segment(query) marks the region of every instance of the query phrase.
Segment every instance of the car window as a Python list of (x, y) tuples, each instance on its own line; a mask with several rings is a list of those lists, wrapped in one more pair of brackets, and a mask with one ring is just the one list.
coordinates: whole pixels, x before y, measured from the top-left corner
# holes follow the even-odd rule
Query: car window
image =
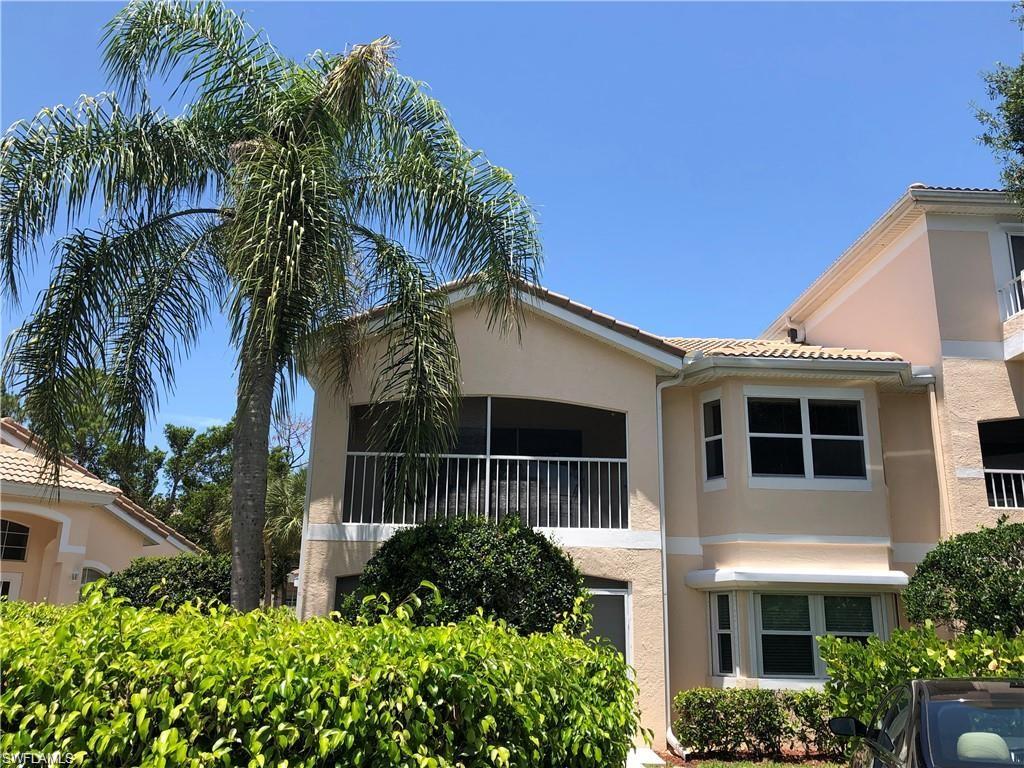
[(1024, 765), (1024, 697), (1017, 696), (995, 696), (973, 700), (962, 698), (930, 701), (927, 708), (929, 744), (933, 764), (941, 768), (996, 768)]
[(908, 741), (906, 737), (911, 715), (912, 696), (909, 688), (902, 687), (890, 693), (879, 710), (873, 725), (878, 733), (878, 740), (880, 744), (899, 758), (905, 758)]

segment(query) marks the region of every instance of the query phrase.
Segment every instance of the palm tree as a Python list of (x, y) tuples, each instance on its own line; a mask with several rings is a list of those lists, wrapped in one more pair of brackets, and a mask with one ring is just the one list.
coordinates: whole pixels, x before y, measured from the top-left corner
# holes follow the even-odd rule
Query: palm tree
[[(532, 209), (515, 189), (511, 175), (464, 145), (441, 105), (393, 65), (394, 42), (385, 37), (336, 55), (317, 51), (300, 63), (280, 55), (261, 32), (215, 0), (186, 4), (158, 0), (133, 0), (105, 27), (103, 57), (113, 91), (47, 110), (8, 129), (0, 146), (0, 273), (6, 294), (16, 301), (24, 267), (66, 213), (70, 229), (55, 245), (53, 280), (12, 342), (5, 366), (26, 396), (24, 404), (56, 480), (76, 403), (84, 401), (97, 370), (104, 372), (112, 423), (126, 443), (142, 444), (147, 417), (173, 382), (175, 367), (222, 308), (237, 355), (237, 393), (232, 472), (232, 604), (245, 611), (259, 605), (261, 544), (265, 515), (269, 431), (275, 400), (284, 405), (302, 373), (342, 388), (366, 332), (382, 340), (374, 397), (398, 404), (379, 425), (383, 441), (406, 453), (436, 456), (453, 440), (459, 389), (458, 357), (442, 282), (467, 279), (492, 329), (517, 331), (522, 318), (519, 287), (535, 281), (541, 255)], [(180, 113), (172, 117), (154, 105), (147, 89), (155, 78), (171, 82)], [(99, 214), (100, 224), (70, 230), (72, 223)]]

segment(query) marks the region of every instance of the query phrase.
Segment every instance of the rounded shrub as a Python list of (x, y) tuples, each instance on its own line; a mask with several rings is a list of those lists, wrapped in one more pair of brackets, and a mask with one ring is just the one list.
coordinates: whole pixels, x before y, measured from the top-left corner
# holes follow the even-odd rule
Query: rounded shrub
[(186, 602), (197, 599), (207, 602), (213, 600), (229, 604), (231, 591), (231, 564), (229, 555), (184, 554), (171, 557), (144, 557), (133, 560), (128, 567), (109, 576), (106, 583), (117, 594), (136, 607), (161, 605), (168, 609), (172, 609)]
[(928, 553), (916, 570), (903, 594), (908, 618), (915, 623), (921, 624), (928, 620), (956, 631), (969, 631), (977, 629), (1014, 635), (1024, 633), (1024, 523), (1010, 524), (1001, 521), (996, 526), (954, 536), (940, 543)]
[(174, 612), (132, 607), (95, 585), (86, 586), (81, 604), (61, 606), (0, 601), (4, 638), (0, 651), (5, 686), (0, 702), (0, 753), (73, 755), (75, 764), (95, 768), (138, 765), (171, 768), (250, 766), (405, 768), (576, 768), (623, 765), (638, 733), (637, 689), (620, 654), (607, 645), (586, 643), (558, 627), (552, 632), (523, 636), (498, 621), (477, 616), (446, 626), (416, 626), (410, 604), (402, 604), (373, 623), (346, 623), (317, 618), (299, 622), (288, 609), (239, 614), (227, 607), (186, 604)]
[(578, 598), (584, 595), (583, 578), (572, 559), (548, 538), (512, 518), (496, 524), (476, 519), (450, 519), (403, 529), (386, 541), (365, 566), (356, 591), (346, 602), (344, 613), (356, 612), (364, 596), (385, 593), (398, 600), (415, 592), (425, 580), (437, 587), (442, 601), (420, 615), (420, 621), (442, 624), (461, 620), (481, 609), (485, 615), (500, 618), (523, 633), (549, 631), (569, 614)]

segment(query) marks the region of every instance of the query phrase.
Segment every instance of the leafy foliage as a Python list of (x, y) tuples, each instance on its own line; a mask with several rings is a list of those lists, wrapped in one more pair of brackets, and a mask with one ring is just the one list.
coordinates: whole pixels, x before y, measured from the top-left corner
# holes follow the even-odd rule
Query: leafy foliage
[(673, 731), (683, 747), (705, 754), (747, 755), (758, 758), (781, 755), (784, 748), (802, 748), (806, 754), (835, 756), (841, 753), (841, 746), (828, 729), (827, 722), (830, 715), (829, 701), (822, 692), (811, 689), (800, 691), (777, 691), (765, 689), (729, 689), (695, 688), (679, 692), (673, 701), (675, 719)]
[(549, 631), (564, 620), (583, 593), (582, 575), (568, 555), (543, 535), (521, 524), (517, 519), (510, 518), (497, 525), (478, 519), (453, 519), (432, 522), (399, 531), (380, 547), (364, 568), (357, 591), (346, 602), (345, 612), (350, 614), (358, 610), (363, 596), (384, 593), (400, 598), (415, 592), (424, 580), (434, 583), (442, 596), (442, 603), (419, 615), (420, 620), (442, 623), (458, 621), (482, 609), (485, 615), (498, 617), (524, 633)]
[(863, 644), (830, 636), (819, 638), (820, 652), (827, 665), (829, 678), (826, 687), (835, 714), (854, 716), (866, 721), (871, 717), (886, 692), (897, 685), (914, 678), (1001, 677), (1024, 677), (1024, 636), (1009, 638), (1000, 633), (990, 633), (978, 630), (945, 640), (938, 636), (931, 622), (922, 627), (894, 631), (889, 639), (884, 641), (873, 637)]
[(5, 639), (0, 648), (5, 684), (0, 701), (0, 748), (4, 752), (67, 752), (83, 766), (139, 765), (185, 767), (362, 765), (371, 768), (495, 768), (575, 768), (623, 764), (638, 730), (637, 689), (621, 656), (609, 646), (588, 644), (561, 631), (523, 636), (494, 621), (475, 615), (456, 625), (423, 628), (412, 621), (413, 606), (404, 603), (371, 624), (347, 624), (320, 618), (299, 622), (289, 610), (239, 614), (225, 607), (184, 606), (174, 613), (134, 608), (89, 584), (83, 602), (72, 606), (0, 602)]
[(168, 610), (193, 600), (216, 601), (227, 604), (230, 599), (230, 560), (226, 555), (216, 556), (201, 554), (183, 554), (171, 557), (144, 557), (135, 559), (123, 570), (110, 575), (106, 583), (110, 589), (136, 607), (161, 605)]
[[(985, 76), (988, 97), (994, 104), (993, 109), (977, 109), (977, 116), (985, 130), (979, 140), (991, 149), (1002, 166), (1002, 180), (1005, 188), (1014, 198), (1018, 204), (1024, 206), (1024, 55), (1020, 61), (1014, 65), (1000, 64)], [(1018, 2), (1015, 6), (1017, 13), (1017, 23), (1024, 30), (1024, 3)]]
[(997, 526), (957, 535), (941, 542), (929, 552), (912, 577), (903, 595), (908, 618), (916, 624), (928, 620), (957, 631), (980, 629), (994, 632), (999, 631), (1011, 636), (1024, 633), (1024, 523), (1011, 524), (1001, 521)]
[[(56, 482), (76, 407), (100, 386), (118, 441), (141, 447), (147, 419), (173, 384), (179, 359), (194, 348), (218, 308), (226, 313), (238, 364), (232, 487), (233, 595), (241, 608), (257, 606), (267, 483), (266, 452), (275, 393), (283, 410), (301, 373), (314, 375), (319, 385), (342, 388), (368, 329), (382, 334), (386, 341), (374, 366), (378, 395), (396, 400), (397, 434), (407, 453), (435, 457), (451, 444), (461, 386), (457, 353), (443, 283), (464, 280), (494, 330), (518, 332), (522, 318), (520, 286), (536, 282), (541, 255), (535, 217), (509, 174), (464, 145), (443, 107), (393, 65), (395, 43), (387, 37), (337, 53), (318, 51), (299, 62), (284, 56), (240, 15), (217, 0), (130, 0), (105, 28), (103, 58), (112, 92), (49, 108), (10, 127), (0, 142), (0, 289), (16, 298), (24, 269), (66, 212), (69, 230), (57, 243), (52, 280), (31, 317), (12, 339), (5, 379), (25, 393), (25, 407)], [(154, 105), (148, 90), (153, 80), (168, 82), (180, 112), (172, 117)], [(388, 493), (399, 497), (416, 473), (403, 464)], [(103, 219), (80, 227), (95, 203)]]

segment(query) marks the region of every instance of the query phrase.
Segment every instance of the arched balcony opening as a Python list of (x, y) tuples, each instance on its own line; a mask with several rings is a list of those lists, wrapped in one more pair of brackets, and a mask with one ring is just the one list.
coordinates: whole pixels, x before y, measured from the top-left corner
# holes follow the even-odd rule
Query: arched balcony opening
[[(448, 517), (481, 517), (496, 521), (514, 515), (532, 527), (625, 529), (629, 527), (629, 493), (626, 448), (626, 421), (623, 413), (584, 406), (531, 399), (476, 397), (462, 400), (457, 441), (452, 450), (432, 462), (429, 458), (401, 454), (371, 443), (373, 417), (386, 417), (387, 409), (373, 413), (367, 405), (351, 407), (343, 518), (346, 523), (401, 525)], [(403, 463), (412, 471), (416, 487), (399, 499), (389, 492)]]

